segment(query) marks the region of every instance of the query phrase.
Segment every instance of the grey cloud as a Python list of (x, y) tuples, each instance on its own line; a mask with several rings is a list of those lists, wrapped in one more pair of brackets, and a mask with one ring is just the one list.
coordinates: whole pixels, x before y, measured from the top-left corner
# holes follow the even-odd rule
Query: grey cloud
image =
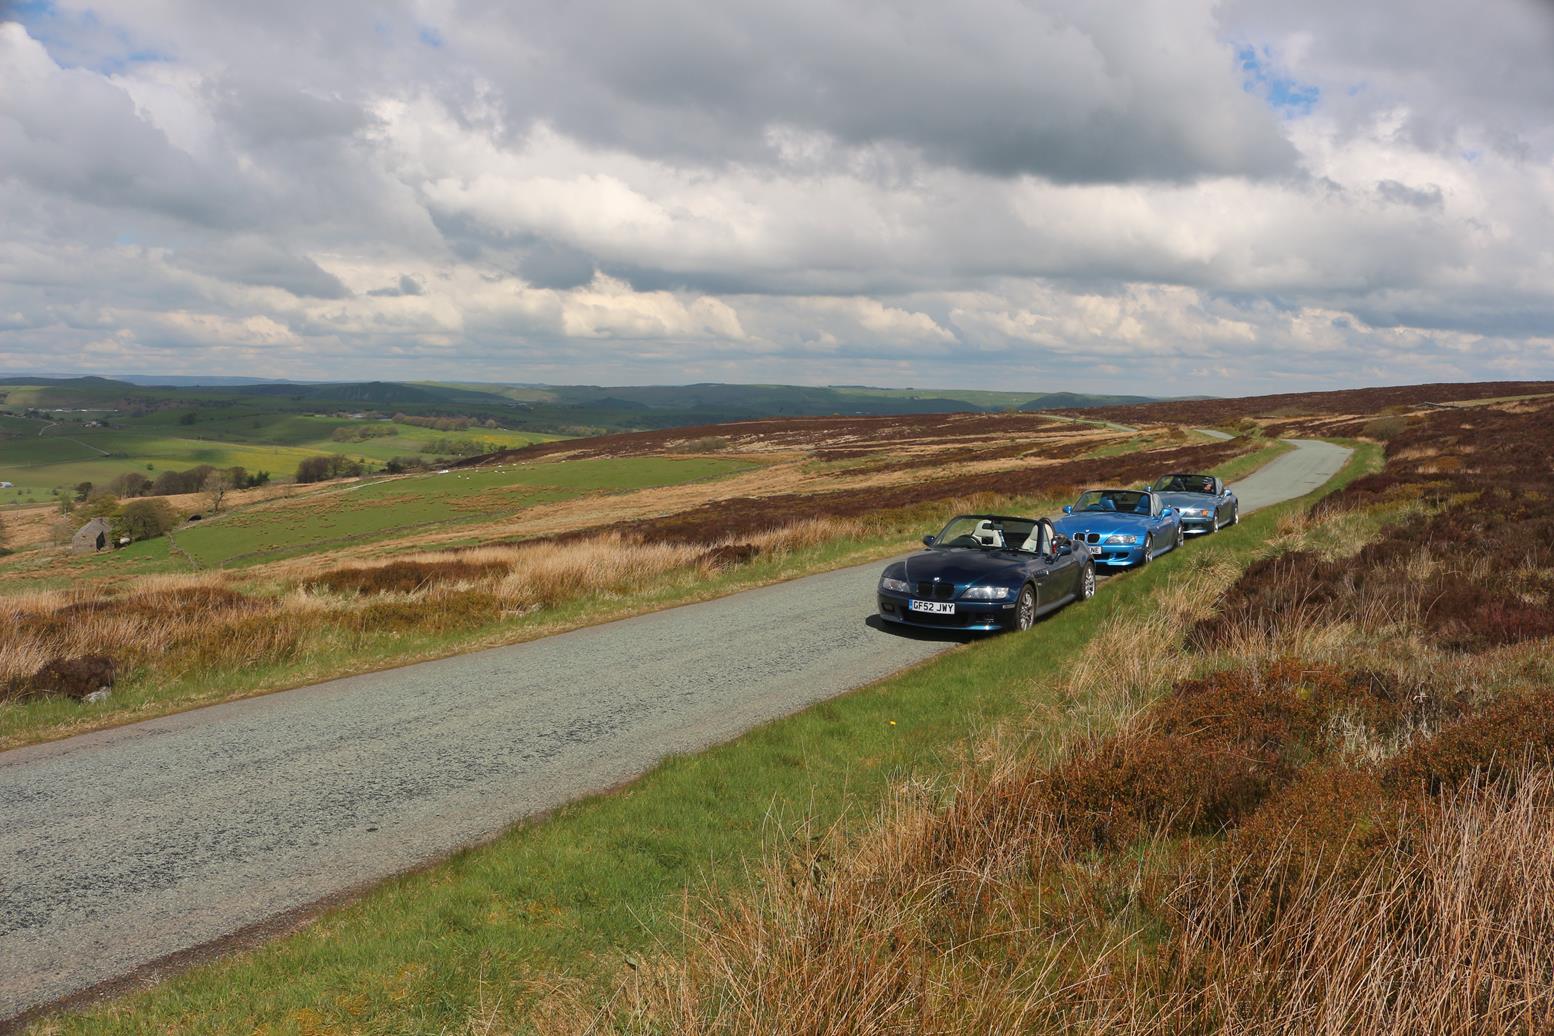
[(231, 227), (241, 222), (248, 208), (244, 199), (230, 184), (211, 177), (139, 114), (128, 96), (101, 77), (80, 69), (58, 69), (18, 25), (0, 23), (0, 66), (8, 66), (0, 96), (0, 178), (19, 180), (39, 190), (105, 208), (129, 208), (214, 227)]
[(348, 297), (351, 293), (337, 277), (323, 269), (310, 257), (294, 254), (281, 247), (259, 238), (231, 239), (218, 248), (200, 248), (179, 252), (171, 257), (171, 265), (196, 273), (243, 285), (279, 288), (299, 298), (337, 299)]
[(424, 294), (424, 289), (419, 281), (407, 274), (400, 277), (398, 284), (392, 287), (370, 290), (366, 294), (372, 297), (394, 297), (417, 296)]
[(528, 283), (537, 287), (565, 290), (586, 285), (593, 279), (598, 268), (597, 260), (585, 251), (548, 239), (537, 239), (521, 249), (513, 265), (514, 270)]
[(1267, 107), (1240, 90), (1231, 50), (1218, 40), (1207, 7), (1158, 2), (1073, 5), (1045, 0), (969, 0), (953, 5), (921, 0), (885, 5), (834, 4), (823, 0), (727, 0), (713, 8), (692, 0), (647, 5), (627, 0), (603, 0), (556, 6), (518, 20), (493, 0), (470, 0), (451, 15), (443, 29), (450, 41), (506, 87), (509, 107), (521, 127), (538, 118), (593, 141), (635, 151), (711, 162), (771, 158), (767, 133), (788, 128), (826, 133), (850, 144), (896, 143), (918, 149), (932, 160), (1002, 176), (1028, 173), (1068, 182), (1180, 180), (1217, 175), (1272, 175), (1293, 169), (1295, 157)]
[(1325, 109), (1354, 128), (1363, 128), (1378, 111), (1402, 110), (1402, 136), (1427, 150), (1451, 153), (1488, 147), (1515, 158), (1536, 160), (1554, 155), (1554, 126), (1547, 116), (1554, 91), (1554, 7), (1545, 0), (1484, 0), (1478, 3), (1422, 2), (1415, 0), (1310, 0), (1296, 5), (1279, 0), (1226, 0), (1222, 17), (1229, 33), (1259, 42), (1290, 40), (1301, 52), (1302, 78), (1315, 79), (1323, 88)]
[(1441, 210), (1444, 206), (1444, 196), (1439, 186), (1432, 184), (1422, 187), (1412, 187), (1395, 180), (1384, 180), (1377, 183), (1377, 194), (1385, 201), (1427, 210)]

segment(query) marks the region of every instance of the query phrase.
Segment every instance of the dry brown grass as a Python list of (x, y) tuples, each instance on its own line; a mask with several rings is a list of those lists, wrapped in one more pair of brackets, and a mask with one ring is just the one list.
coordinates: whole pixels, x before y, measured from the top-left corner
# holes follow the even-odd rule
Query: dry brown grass
[(762, 554), (781, 555), (861, 533), (865, 526), (852, 520), (812, 519), (776, 528), (751, 538), (744, 549), (717, 555), (701, 546), (638, 542), (616, 532), (568, 540), (450, 552), (425, 552), (339, 568), (289, 567), (288, 578), (256, 580), (244, 573), (246, 591), (237, 590), (239, 575), (219, 572), (141, 577), (123, 592), (94, 586), (0, 596), (0, 689), (21, 687), (50, 661), (99, 654), (110, 656), (123, 677), (147, 683), (168, 682), (196, 674), (263, 668), (328, 653), (349, 654), (374, 637), (412, 633), (439, 635), (487, 628), (509, 615), (533, 613), (589, 598), (613, 598), (694, 589), (722, 568)]
[[(1213, 865), (1187, 880), (1167, 897), (1181, 927), (1155, 996), (1171, 1007), (1165, 1023), (1143, 1030), (1160, 1032), (1429, 1034), (1508, 1033), (1542, 1034), (1554, 1029), (1554, 844), (1554, 782), (1546, 772), (1526, 778), (1515, 792), (1495, 787), (1465, 792), (1426, 812), (1411, 829), (1409, 840), (1386, 847), (1354, 878), (1308, 868), (1291, 888), (1280, 860), (1251, 874)], [(1270, 919), (1266, 905), (1276, 901), (1282, 905)]]
[(662, 581), (670, 572), (692, 577), (711, 574), (702, 561), (703, 549), (687, 545), (645, 544), (626, 540), (617, 533), (575, 542), (514, 549), (508, 572), (497, 588), (498, 595), (513, 608), (541, 607), (587, 595), (616, 595)]

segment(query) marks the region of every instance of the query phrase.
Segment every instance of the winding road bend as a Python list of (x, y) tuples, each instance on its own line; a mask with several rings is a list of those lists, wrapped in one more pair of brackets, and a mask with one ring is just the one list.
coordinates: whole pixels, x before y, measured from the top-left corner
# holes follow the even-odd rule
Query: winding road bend
[[(947, 648), (945, 642), (896, 636), (866, 624), (881, 563), (877, 562), (526, 643), (345, 679), (0, 753), (0, 1021), (155, 965), (167, 958), (479, 841), (535, 813), (638, 775), (669, 754), (691, 752), (887, 675)], [(1338, 472), (1349, 451), (1321, 441), (1298, 441), (1294, 450), (1235, 485), (1246, 511), (1303, 495)]]

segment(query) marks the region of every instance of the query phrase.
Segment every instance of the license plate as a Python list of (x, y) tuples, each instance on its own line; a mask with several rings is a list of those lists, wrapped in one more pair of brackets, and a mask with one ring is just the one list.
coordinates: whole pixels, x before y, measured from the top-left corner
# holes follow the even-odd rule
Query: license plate
[(951, 602), (939, 602), (912, 600), (909, 604), (909, 610), (927, 613), (950, 615), (955, 614), (955, 604)]

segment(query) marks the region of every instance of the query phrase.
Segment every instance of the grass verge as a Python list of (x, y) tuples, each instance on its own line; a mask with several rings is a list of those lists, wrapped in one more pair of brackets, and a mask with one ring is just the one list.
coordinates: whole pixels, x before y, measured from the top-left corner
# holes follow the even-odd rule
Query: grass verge
[[(950, 650), (929, 664), (750, 732), (731, 743), (690, 757), (672, 759), (620, 791), (580, 801), (429, 870), (390, 881), (351, 904), (328, 912), (306, 929), (257, 950), (197, 968), (146, 992), (35, 1026), (39, 1033), (297, 1033), (506, 1031), (559, 986), (604, 989), (635, 956), (673, 942), (685, 890), (709, 880), (734, 890), (753, 877), (740, 863), (758, 858), (769, 835), (802, 822), (824, 831), (846, 816), (868, 814), (890, 788), (912, 781), (931, 783), (956, 767), (979, 733), (1030, 709), (1034, 697), (1062, 717), (1064, 675), (1111, 617), (1151, 607), (1155, 598), (1212, 552), (1225, 564), (1246, 565), (1259, 555), (1282, 515), (1310, 503), (1310, 498), (1261, 512), (1210, 540), (1108, 584), (1096, 601), (1058, 613), (1029, 635), (1001, 637)], [(1374, 466), (1377, 450), (1365, 446), (1322, 492), (1331, 492)], [(1104, 720), (1077, 709), (1092, 725)]]

